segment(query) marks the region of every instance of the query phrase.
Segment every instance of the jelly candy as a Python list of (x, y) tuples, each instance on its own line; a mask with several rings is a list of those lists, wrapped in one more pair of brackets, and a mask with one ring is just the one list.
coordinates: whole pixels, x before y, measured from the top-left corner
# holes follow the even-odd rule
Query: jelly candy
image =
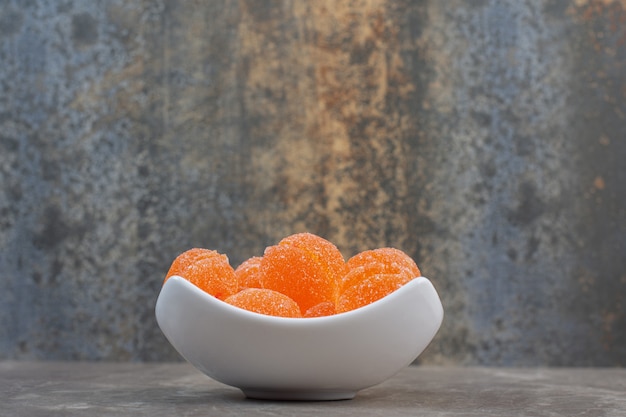
[(337, 282), (332, 279), (317, 262), (309, 257), (306, 252), (296, 247), (285, 245), (267, 247), (261, 263), (262, 278), (262, 287), (280, 292), (290, 297), (298, 303), (302, 312), (306, 312), (310, 307), (325, 301), (335, 302), (337, 294)]
[(245, 261), (234, 271), (230, 265), (227, 257), (213, 250), (194, 248), (182, 253), (175, 259), (166, 275), (165, 281), (173, 275), (180, 275), (208, 293), (235, 306), (262, 314), (284, 317), (317, 317), (328, 316), (356, 309), (381, 299), (415, 278), (421, 276), (421, 272), (413, 260), (401, 250), (390, 248), (367, 250), (352, 257), (346, 262), (337, 247), (327, 240), (310, 233), (299, 233), (284, 238), (276, 245), (267, 247), (263, 257), (252, 257)]
[(340, 294), (344, 292), (349, 288), (366, 278), (378, 274), (405, 274), (412, 278), (419, 277), (421, 273), (414, 260), (402, 251), (394, 248), (380, 248), (361, 252), (349, 259), (346, 264), (348, 271), (344, 276), (340, 284)]
[(238, 286), (238, 291), (248, 288), (261, 288), (261, 274), (260, 269), (261, 257), (251, 257), (238, 266), (235, 270), (235, 274), (237, 278)]
[(223, 300), (233, 294), (237, 291), (237, 280), (234, 271), (228, 260), (227, 256), (214, 251), (192, 249), (178, 256), (173, 263), (166, 277), (166, 280), (173, 275), (179, 275), (186, 279), (201, 289), (219, 299)]
[(302, 317), (308, 318), (317, 317), (328, 316), (336, 314), (336, 308), (335, 303), (328, 301), (318, 304), (308, 309)]
[(267, 289), (251, 288), (247, 288), (225, 299), (225, 302), (238, 307), (254, 312), (262, 314), (283, 317), (300, 318), (301, 314), (299, 306), (289, 297), (276, 291)]
[(374, 263), (381, 263), (390, 268), (402, 269), (406, 269), (416, 277), (421, 275), (420, 271), (414, 260), (401, 250), (393, 248), (377, 248), (379, 249), (367, 250), (362, 252), (349, 259), (346, 264), (349, 270), (356, 267)]
[(344, 294), (348, 289), (373, 276), (378, 275), (400, 275), (409, 278), (415, 278), (414, 274), (406, 270), (387, 266), (381, 263), (374, 263), (368, 265), (356, 267), (348, 272), (343, 279), (340, 292), (340, 296)]
[(201, 259), (220, 255), (217, 251), (201, 248), (192, 248), (178, 255), (172, 263), (166, 275), (164, 282), (172, 276), (175, 275), (181, 276), (181, 275), (185, 268), (186, 268), (193, 263)]
[(323, 302), (335, 303), (338, 295), (338, 281), (345, 270), (345, 263), (340, 252), (333, 244), (322, 238), (308, 233), (303, 233), (290, 236), (284, 239), (277, 245), (266, 248), (261, 264), (261, 283), (263, 288), (275, 290), (292, 298), (299, 306), (303, 314), (310, 308)]
[(347, 271), (346, 264), (342, 254), (334, 244), (327, 240), (311, 233), (299, 233), (287, 237), (281, 240), (278, 244), (292, 245), (304, 250), (311, 258), (316, 260), (329, 276), (338, 283)]
[(346, 290), (339, 299), (336, 307), (337, 313), (347, 312), (372, 303), (392, 293), (414, 278), (406, 274), (379, 274), (367, 278)]

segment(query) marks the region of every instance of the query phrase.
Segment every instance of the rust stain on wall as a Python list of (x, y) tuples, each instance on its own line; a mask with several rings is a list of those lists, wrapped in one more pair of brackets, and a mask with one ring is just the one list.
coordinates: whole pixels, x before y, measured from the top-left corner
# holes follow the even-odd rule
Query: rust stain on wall
[[(282, 18), (268, 18), (260, 26), (258, 12), (244, 2), (239, 32), (241, 52), (244, 58), (246, 108), (262, 119), (255, 127), (254, 134), (270, 136), (273, 145), (271, 150), (256, 148), (255, 170), (265, 173), (267, 191), (276, 190), (282, 201), (298, 219), (288, 219), (295, 229), (317, 229), (321, 234), (330, 235), (339, 244), (355, 241), (354, 236), (363, 236), (380, 228), (381, 218), (387, 217), (391, 228), (404, 228), (400, 216), (392, 216), (393, 206), (407, 194), (403, 160), (406, 154), (403, 143), (413, 122), (398, 103), (408, 98), (416, 89), (406, 75), (398, 41), (398, 24), (389, 16), (386, 1), (362, 1), (348, 3), (322, 2), (295, 2), (291, 8), (272, 13), (282, 13)], [(281, 20), (296, 28), (290, 33), (282, 32)], [(387, 192), (389, 183), (393, 183), (393, 196)], [(346, 221), (357, 217), (360, 221)]]
[[(612, 55), (616, 53), (615, 48), (606, 48), (607, 39), (615, 37), (617, 46), (622, 46), (626, 44), (626, 1), (622, 0), (577, 0), (573, 6), (568, 9), (569, 13), (580, 18), (584, 23), (588, 25), (587, 33), (596, 51), (603, 50)], [(606, 23), (596, 25), (592, 24), (599, 19), (603, 19)]]

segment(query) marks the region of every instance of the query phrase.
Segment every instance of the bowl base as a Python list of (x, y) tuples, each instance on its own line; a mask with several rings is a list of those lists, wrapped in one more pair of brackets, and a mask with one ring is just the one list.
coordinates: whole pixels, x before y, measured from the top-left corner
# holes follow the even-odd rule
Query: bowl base
[(247, 398), (254, 399), (270, 400), (293, 401), (326, 401), (347, 400), (352, 399), (356, 396), (356, 391), (328, 390), (270, 390), (244, 389), (242, 388), (241, 390)]

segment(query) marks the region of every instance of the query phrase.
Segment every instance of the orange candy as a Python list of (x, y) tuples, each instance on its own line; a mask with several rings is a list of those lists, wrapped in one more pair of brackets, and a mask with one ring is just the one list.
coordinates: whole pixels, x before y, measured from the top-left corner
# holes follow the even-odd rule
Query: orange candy
[(173, 275), (179, 275), (191, 282), (199, 288), (221, 300), (222, 300), (237, 292), (237, 280), (233, 269), (230, 265), (227, 256), (214, 251), (204, 250), (193, 249), (183, 253), (174, 261), (166, 277), (166, 280)]
[(267, 315), (282, 317), (299, 318), (301, 314), (299, 306), (291, 299), (287, 296), (278, 292), (266, 289), (252, 288), (247, 288), (225, 299), (226, 303), (254, 312)]
[(261, 264), (261, 283), (263, 288), (275, 290), (292, 298), (300, 307), (302, 314), (312, 307), (323, 302), (335, 303), (338, 295), (338, 281), (345, 270), (345, 263), (340, 252), (333, 244), (322, 238), (308, 233), (303, 233), (290, 236), (284, 239), (277, 245), (266, 248)]
[(350, 269), (360, 266), (376, 263), (381, 263), (392, 269), (405, 269), (411, 272), (416, 277), (421, 275), (420, 271), (414, 260), (401, 250), (393, 248), (377, 248), (379, 249), (367, 250), (362, 252), (354, 256), (347, 261), (347, 267)]
[(347, 289), (339, 299), (336, 307), (337, 313), (347, 312), (372, 303), (390, 294), (404, 285), (413, 279), (413, 277), (409, 277), (405, 274), (378, 274), (370, 277)]
[(341, 281), (340, 288), (341, 295), (348, 289), (368, 277), (379, 274), (403, 274), (412, 278), (419, 277), (421, 273), (414, 260), (402, 251), (394, 248), (380, 248), (378, 249), (364, 251), (354, 256), (348, 260), (346, 264), (348, 271)]
[(374, 276), (380, 275), (399, 276), (405, 277), (407, 279), (416, 278), (413, 274), (405, 270), (395, 270), (384, 267), (384, 264), (377, 263), (371, 265), (361, 266), (353, 269), (344, 277), (342, 289), (340, 292), (340, 297), (351, 288), (365, 280)]
[(261, 274), (260, 269), (261, 257), (251, 257), (238, 266), (235, 270), (235, 274), (238, 282), (238, 290), (240, 291), (247, 288), (261, 288)]
[(286, 245), (291, 245), (304, 250), (311, 258), (316, 260), (324, 270), (325, 273), (333, 280), (339, 283), (347, 271), (346, 264), (342, 254), (334, 244), (327, 240), (311, 233), (299, 233), (287, 237), (280, 241), (279, 244)]
[(176, 275), (180, 276), (187, 267), (200, 259), (207, 258), (220, 255), (217, 251), (201, 248), (193, 248), (184, 252), (177, 256), (171, 265), (169, 270), (166, 275), (164, 282), (172, 276)]
[(302, 317), (308, 318), (317, 317), (328, 316), (336, 314), (336, 308), (335, 303), (328, 301), (316, 305), (308, 309)]
[(230, 265), (227, 257), (213, 250), (194, 248), (179, 255), (172, 264), (164, 281), (173, 275), (181, 276), (208, 293), (232, 305), (258, 313), (282, 317), (321, 317), (350, 311), (374, 302), (393, 292), (422, 274), (415, 263), (405, 252), (392, 248), (381, 248), (362, 252), (345, 261), (337, 247), (327, 240), (309, 233), (299, 233), (284, 238), (276, 245), (266, 248), (264, 256), (249, 258), (234, 271)]

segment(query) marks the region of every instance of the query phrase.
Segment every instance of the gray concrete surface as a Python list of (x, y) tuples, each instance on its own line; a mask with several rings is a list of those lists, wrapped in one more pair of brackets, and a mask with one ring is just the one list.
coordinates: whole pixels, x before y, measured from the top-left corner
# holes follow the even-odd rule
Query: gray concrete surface
[(558, 416), (621, 417), (626, 414), (626, 369), (586, 369), (422, 367), (409, 367), (382, 384), (360, 391), (353, 400), (322, 402), (283, 402), (246, 399), (240, 390), (213, 381), (186, 364), (139, 364), (0, 362), (0, 401), (3, 405), (0, 414), (18, 417), (55, 416), (122, 416), (126, 415), (155, 417), (176, 415), (195, 416), (217, 415), (222, 416), (312, 416), (323, 415), (344, 416), (411, 416), (435, 417), (457, 416), (496, 417), (519, 416)]
[(365, 249), (391, 245), (410, 253), (439, 290), (446, 312), (443, 329), (419, 361), (431, 364), (625, 366), (626, 354), (626, 3), (617, 0), (461, 1), (372, 1), (342, 2), (260, 1), (181, 2), (167, 1), (0, 1), (0, 359), (174, 360), (178, 357), (156, 327), (152, 309), (170, 260), (188, 247), (203, 246), (228, 254), (234, 266), (289, 234), (306, 230), (329, 238), (348, 256)]

